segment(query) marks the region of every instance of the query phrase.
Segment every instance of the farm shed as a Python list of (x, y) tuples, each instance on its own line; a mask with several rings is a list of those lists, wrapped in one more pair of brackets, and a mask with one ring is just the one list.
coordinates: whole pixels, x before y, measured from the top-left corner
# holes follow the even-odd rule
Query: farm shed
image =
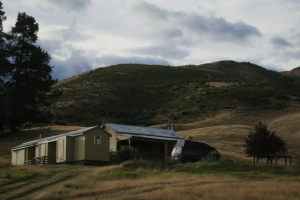
[(35, 164), (43, 164), (66, 163), (75, 162), (94, 163), (105, 162), (109, 161), (109, 142), (110, 134), (104, 131), (98, 126), (96, 126), (87, 128), (62, 134), (31, 141), (16, 146), (11, 149), (12, 157), (12, 165)]
[(115, 152), (120, 151), (124, 149), (130, 149), (131, 151), (137, 159), (148, 159), (170, 161), (171, 159), (171, 153), (174, 146), (177, 142), (177, 140), (181, 140), (184, 138), (175, 132), (176, 131), (171, 130), (156, 128), (138, 126), (124, 125), (108, 123), (102, 125), (103, 130), (111, 134), (110, 141), (110, 151)]
[(121, 151), (125, 149), (129, 150), (134, 155), (136, 159), (146, 159), (170, 161), (172, 149), (178, 140), (183, 140), (182, 136), (178, 135), (175, 131), (171, 130), (147, 127), (107, 123), (101, 125), (70, 132), (54, 136), (31, 141), (16, 146), (11, 149), (12, 155), (12, 165), (35, 164), (68, 163), (75, 162), (92, 163), (90, 164), (110, 161), (110, 151), (114, 152)]

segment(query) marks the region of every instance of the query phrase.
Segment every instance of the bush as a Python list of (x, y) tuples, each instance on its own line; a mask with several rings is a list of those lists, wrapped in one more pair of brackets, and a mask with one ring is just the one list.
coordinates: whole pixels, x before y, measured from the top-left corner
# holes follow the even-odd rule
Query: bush
[(286, 153), (287, 149), (286, 143), (278, 136), (272, 131), (267, 130), (267, 126), (264, 124), (260, 122), (259, 124), (254, 127), (254, 131), (251, 131), (245, 138), (246, 155), (251, 156), (259, 154), (276, 154), (280, 153), (281, 154)]
[(126, 148), (119, 151), (115, 152), (110, 152), (110, 156), (112, 164), (113, 163), (120, 163), (134, 158), (134, 155), (132, 150), (128, 148)]

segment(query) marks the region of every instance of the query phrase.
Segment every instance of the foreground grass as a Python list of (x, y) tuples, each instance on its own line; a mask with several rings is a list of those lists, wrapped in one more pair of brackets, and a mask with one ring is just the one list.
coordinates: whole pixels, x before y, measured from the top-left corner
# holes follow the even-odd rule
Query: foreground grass
[(0, 200), (21, 199), (26, 198), (31, 195), (39, 191), (49, 187), (66, 181), (78, 175), (87, 171), (94, 169), (93, 167), (83, 166), (56, 165), (55, 165), (49, 165), (45, 166), (27, 166), (5, 167), (0, 168)]
[(29, 198), (46, 200), (55, 199), (132, 199), (143, 199), (147, 200), (168, 199), (176, 200), (183, 199), (235, 199), (239, 200), (246, 199), (252, 200), (261, 199), (300, 199), (300, 175), (298, 169), (285, 169), (261, 167), (257, 167), (253, 168), (252, 166), (225, 162), (204, 162), (192, 163), (169, 165), (170, 164), (142, 161), (130, 161), (118, 166), (114, 166), (97, 168), (92, 172), (78, 177), (46, 190), (39, 192)]
[(25, 170), (26, 169), (21, 170), (1, 169), (0, 172), (0, 187), (7, 184), (13, 183), (15, 182), (24, 180), (33, 178), (35, 176), (41, 175), (41, 174), (36, 172)]

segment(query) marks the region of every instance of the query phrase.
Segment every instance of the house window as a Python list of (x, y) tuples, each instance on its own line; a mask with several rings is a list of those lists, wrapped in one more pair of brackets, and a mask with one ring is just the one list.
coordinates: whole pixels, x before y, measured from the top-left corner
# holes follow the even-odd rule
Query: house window
[(101, 136), (97, 135), (94, 135), (94, 144), (101, 144)]

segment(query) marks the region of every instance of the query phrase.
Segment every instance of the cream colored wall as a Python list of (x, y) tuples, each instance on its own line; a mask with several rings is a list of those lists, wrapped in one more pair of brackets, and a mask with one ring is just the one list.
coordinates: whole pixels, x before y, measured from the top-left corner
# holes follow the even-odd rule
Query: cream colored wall
[(23, 165), (25, 160), (25, 149), (21, 149), (19, 150), (13, 150), (12, 153), (12, 165)]
[(13, 150), (11, 152), (11, 163), (12, 165), (16, 165), (17, 161), (17, 152)]
[(110, 151), (116, 152), (117, 150), (117, 134), (115, 132), (109, 131), (109, 132), (111, 135), (109, 143), (110, 143), (109, 148)]
[(46, 156), (48, 155), (47, 151), (48, 153), (48, 143), (44, 143), (40, 144), (37, 144), (35, 147), (35, 157), (39, 157)]
[(43, 157), (44, 156), (48, 156), (48, 143), (39, 144), (41, 145), (41, 156)]
[(56, 162), (66, 162), (66, 138), (62, 138), (57, 140), (56, 158)]
[(117, 142), (122, 140), (126, 140), (132, 137), (130, 136), (122, 135), (118, 134), (110, 129), (109, 128), (105, 128), (107, 129), (103, 129), (107, 132), (111, 134), (110, 140), (110, 144), (109, 147), (110, 151), (116, 152), (117, 150)]
[[(97, 128), (93, 130), (86, 133), (85, 134), (85, 160), (105, 161), (109, 161), (110, 159), (109, 155), (110, 139), (110, 135), (108, 134), (103, 130), (99, 128)], [(100, 144), (94, 144), (94, 136), (97, 135), (101, 137), (101, 141)]]
[(37, 144), (35, 147), (35, 157), (39, 157), (39, 146)]
[(73, 137), (73, 141), (72, 144), (73, 144), (72, 148), (73, 152), (73, 157), (72, 155), (73, 159), (71, 160), (76, 161), (80, 161), (85, 159), (85, 135), (80, 135), (82, 136), (77, 136)]

